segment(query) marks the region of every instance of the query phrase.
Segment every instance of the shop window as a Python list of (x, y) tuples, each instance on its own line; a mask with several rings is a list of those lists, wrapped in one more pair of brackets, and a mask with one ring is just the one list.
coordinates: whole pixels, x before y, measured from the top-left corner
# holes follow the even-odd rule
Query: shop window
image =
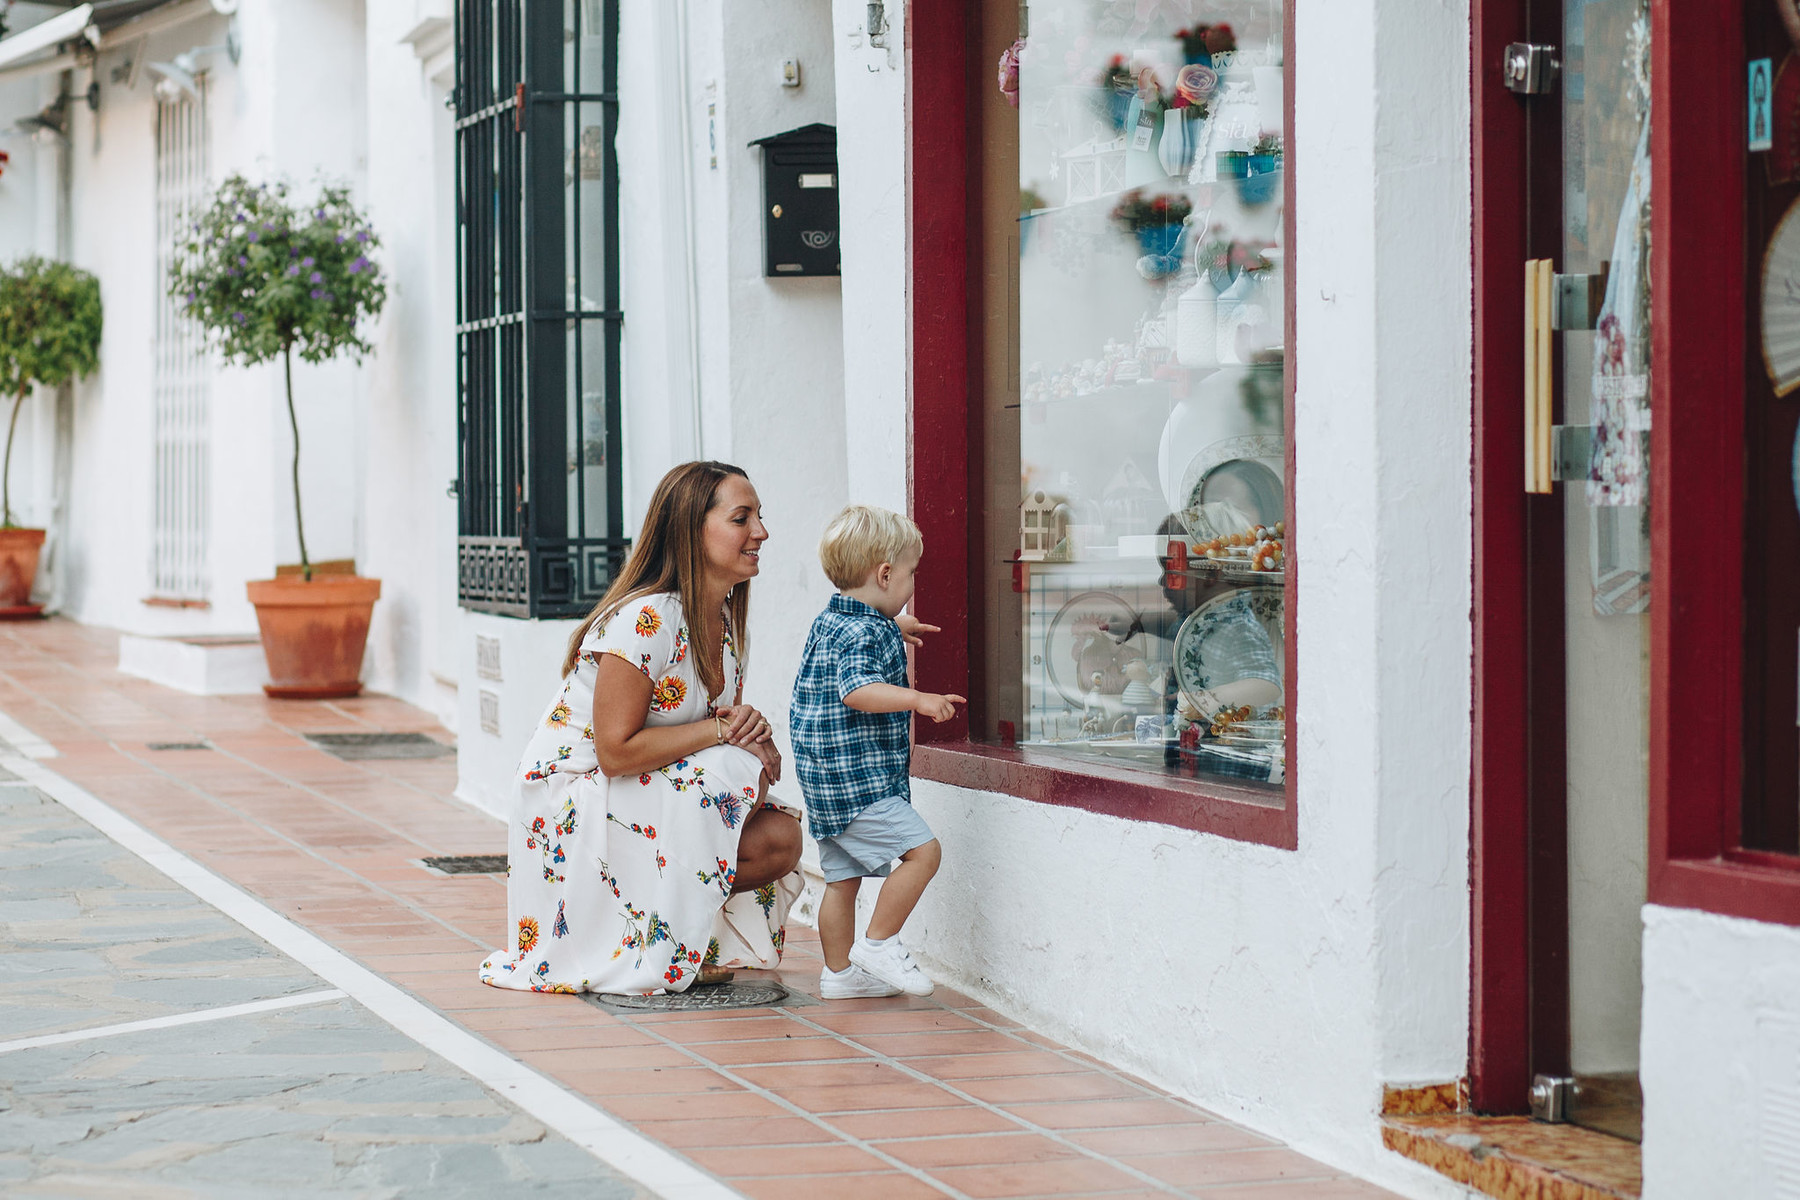
[(461, 0), (457, 7), (456, 165), (458, 230), (459, 602), (472, 609), (529, 617), (569, 617), (586, 613), (604, 592), (628, 547), (623, 528), (620, 446), (620, 291), (618, 261), (617, 0)]
[(1287, 771), (1289, 574), (1286, 59), (1282, 6), (1247, 0), (1191, 0), (1153, 5), (1036, 0), (1027, 6), (993, 0), (984, 8), (982, 46), (1006, 48), (974, 96), (981, 202), (978, 373), (984, 510), (973, 533), (980, 612), (969, 737), (1058, 768), (1251, 788), (1279, 806)]

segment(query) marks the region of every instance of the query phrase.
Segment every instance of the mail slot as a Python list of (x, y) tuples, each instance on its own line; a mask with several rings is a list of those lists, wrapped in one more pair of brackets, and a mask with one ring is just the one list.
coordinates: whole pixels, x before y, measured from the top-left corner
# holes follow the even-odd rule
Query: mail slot
[(835, 127), (813, 124), (750, 142), (762, 149), (765, 277), (840, 275), (838, 183)]

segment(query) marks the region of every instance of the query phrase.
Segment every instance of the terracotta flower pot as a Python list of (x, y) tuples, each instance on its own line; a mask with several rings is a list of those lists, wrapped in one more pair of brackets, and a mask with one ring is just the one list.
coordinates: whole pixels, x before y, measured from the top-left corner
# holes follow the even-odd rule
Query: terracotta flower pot
[(0, 619), (34, 617), (41, 614), (42, 607), (29, 603), (45, 533), (41, 528), (0, 528)]
[(309, 583), (295, 576), (248, 582), (246, 592), (256, 611), (271, 682), (264, 685), (265, 694), (275, 698), (316, 699), (349, 697), (360, 693), (360, 670), (374, 602), (380, 597), (380, 580), (350, 575), (316, 575)]

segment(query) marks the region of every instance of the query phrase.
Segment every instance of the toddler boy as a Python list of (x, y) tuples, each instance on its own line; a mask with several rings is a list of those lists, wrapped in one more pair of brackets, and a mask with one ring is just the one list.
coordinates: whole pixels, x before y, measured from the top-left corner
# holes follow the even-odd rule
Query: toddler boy
[[(904, 627), (925, 629), (901, 612), (911, 598), (922, 553), (922, 534), (908, 517), (880, 508), (852, 505), (831, 520), (820, 542), (821, 565), (838, 592), (812, 624), (795, 684), (789, 725), (798, 775), (827, 888), (819, 913), (819, 934), (825, 962), (820, 991), (826, 999), (932, 993), (933, 984), (912, 959), (897, 935), (940, 864), (940, 844), (909, 802), (910, 716), (914, 711), (942, 723), (963, 697), (919, 692), (907, 686)], [(863, 877), (887, 877), (863, 939), (854, 938), (856, 900)]]

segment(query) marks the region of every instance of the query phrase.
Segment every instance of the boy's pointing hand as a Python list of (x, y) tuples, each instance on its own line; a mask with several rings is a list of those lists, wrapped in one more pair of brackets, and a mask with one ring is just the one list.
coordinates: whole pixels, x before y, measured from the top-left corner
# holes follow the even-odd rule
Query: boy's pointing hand
[(902, 612), (895, 619), (906, 645), (916, 647), (924, 644), (920, 634), (942, 632), (940, 627), (922, 622), (910, 614)]
[(954, 717), (954, 704), (967, 704), (962, 696), (921, 693), (915, 705), (916, 712), (931, 719), (936, 723), (941, 723)]

